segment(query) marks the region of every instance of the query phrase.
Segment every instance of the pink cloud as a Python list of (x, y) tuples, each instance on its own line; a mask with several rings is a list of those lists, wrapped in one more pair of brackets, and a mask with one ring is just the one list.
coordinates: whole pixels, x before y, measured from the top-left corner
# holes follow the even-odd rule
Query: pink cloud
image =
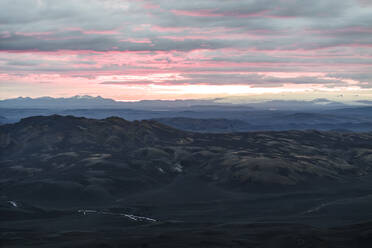
[(53, 32), (15, 32), (16, 35), (19, 35), (29, 37), (43, 37), (48, 36), (54, 34)]
[[(191, 51), (123, 51), (115, 51), (101, 52), (85, 50), (79, 51), (67, 51), (45, 52), (40, 51), (6, 52), (0, 52), (0, 61), (39, 61), (37, 66), (30, 67), (33, 71), (25, 71), (23, 67), (12, 67), (15, 72), (5, 71), (0, 71), (0, 82), (20, 82), (38, 85), (42, 82), (53, 82), (54, 87), (58, 87), (66, 89), (77, 87), (81, 89), (89, 88), (98, 92), (102, 90), (115, 89), (121, 85), (130, 84), (133, 88), (136, 84), (146, 88), (149, 84), (164, 85), (189, 85), (188, 74), (193, 74), (198, 80), (189, 79), (194, 84), (203, 85), (211, 84), (202, 78), (209, 74), (214, 74), (217, 80), (221, 76), (241, 74), (259, 74), (267, 77), (271, 76), (280, 77), (323, 77), (328, 73), (351, 71), (358, 72), (368, 72), (370, 64), (360, 64), (356, 61), (348, 63), (324, 63), (322, 59), (338, 58), (342, 57), (349, 58), (370, 58), (372, 55), (364, 54), (355, 54), (354, 48), (350, 47), (342, 50), (306, 50), (302, 49), (294, 50), (261, 50), (252, 48), (244, 49), (230, 48), (214, 50), (204, 49), (199, 49)], [(238, 61), (242, 56), (246, 58), (253, 57), (268, 57), (268, 61), (263, 60), (251, 61)], [(104, 82), (116, 82), (111, 85), (107, 84), (99, 85)], [(278, 61), (269, 59), (284, 58)], [(222, 60), (213, 60), (218, 57)]]
[(141, 44), (150, 44), (152, 43), (150, 39), (144, 38), (146, 39), (141, 39), (127, 38), (129, 39), (124, 39), (119, 41), (126, 42)]
[(165, 32), (180, 33), (190, 30), (190, 28), (184, 27), (164, 27), (155, 25), (151, 25), (150, 28), (151, 31), (160, 32)]
[(152, 3), (146, 2), (143, 4), (143, 7), (146, 9), (151, 9), (149, 10), (155, 9), (159, 9), (160, 7), (160, 5)]
[(222, 16), (221, 14), (215, 13), (214, 14), (213, 10), (200, 10), (196, 11), (180, 10), (172, 10), (171, 12), (176, 15), (188, 16), (195, 17), (211, 17)]

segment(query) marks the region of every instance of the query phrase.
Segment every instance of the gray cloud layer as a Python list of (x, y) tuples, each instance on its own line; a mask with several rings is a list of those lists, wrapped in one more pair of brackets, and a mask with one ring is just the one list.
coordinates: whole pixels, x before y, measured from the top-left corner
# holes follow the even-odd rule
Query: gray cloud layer
[[(0, 4), (0, 16), (1, 50), (23, 50), (32, 49), (46, 51), (53, 51), (62, 49), (103, 51), (116, 49), (121, 50), (189, 50), (208, 47), (209, 48), (234, 47), (240, 48), (253, 47), (260, 49), (312, 49), (353, 44), (368, 45), (372, 43), (371, 27), (372, 19), (372, 9), (362, 5), (359, 1), (350, 0), (340, 1), (336, 0), (296, 1), (292, 0), (228, 1), (206, 0), (184, 1), (167, 1), (163, 0), (145, 1), (136, 1), (90, 0), (84, 1), (68, 0), (62, 1), (40, 0), (3, 0)], [(247, 32), (247, 38), (238, 38), (233, 41), (222, 39), (205, 41), (179, 41), (160, 39), (159, 32), (152, 30), (154, 26), (164, 28), (162, 34), (166, 35), (173, 34), (170, 28), (195, 28), (217, 32), (218, 28), (235, 29), (228, 34), (238, 34), (242, 32)], [(140, 39), (146, 37), (153, 43), (139, 45), (123, 41), (127, 38), (134, 39)], [(251, 40), (249, 35), (259, 35), (263, 38), (256, 40)], [(179, 38), (191, 32), (187, 30), (177, 34)], [(105, 35), (98, 33), (112, 30), (117, 32)], [(73, 33), (71, 29), (78, 30)]]
[[(327, 87), (346, 85), (345, 78), (365, 82), (361, 87), (372, 87), (372, 6), (368, 0), (243, 0), (231, 0), (227, 1), (211, 0), (178, 1), (160, 0), (123, 1), (117, 0), (87, 0), (83, 1), (71, 0), (58, 1), (48, 0), (1, 0), (0, 5), (0, 51), (22, 52), (31, 51), (53, 52), (61, 50), (79, 51), (84, 50), (95, 52), (118, 51), (147, 52), (152, 55), (156, 52), (181, 52), (186, 53), (204, 49), (204, 55), (194, 60), (186, 58), (183, 66), (176, 67), (188, 78), (188, 83), (235, 84), (239, 83), (264, 86), (281, 85), (288, 81), (297, 84), (323, 84)], [(78, 69), (64, 65), (52, 63), (46, 68), (43, 61), (7, 61), (3, 57), (0, 70), (4, 72), (28, 71), (43, 72), (73, 71)], [(299, 76), (294, 79), (242, 75), (220, 74), (225, 71), (238, 72), (283, 71), (321, 72), (325, 74), (324, 78)], [(104, 65), (100, 70), (128, 70), (129, 65)], [(165, 67), (171, 71), (174, 59), (170, 56), (164, 59)], [(145, 65), (130, 65), (140, 69), (160, 69), (151, 64)], [(191, 68), (187, 63), (192, 64), (196, 62), (209, 63), (208, 66)], [(81, 68), (82, 74), (95, 68)], [(208, 71), (215, 72), (208, 75)]]

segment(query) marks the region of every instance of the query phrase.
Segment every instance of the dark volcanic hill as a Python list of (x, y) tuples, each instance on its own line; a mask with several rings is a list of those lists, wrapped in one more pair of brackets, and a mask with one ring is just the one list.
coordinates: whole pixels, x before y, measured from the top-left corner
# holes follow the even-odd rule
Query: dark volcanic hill
[(217, 134), (180, 131), (154, 121), (128, 121), (114, 117), (100, 120), (53, 115), (55, 116), (25, 118), (17, 124), (0, 125), (0, 247), (348, 247), (370, 247), (371, 243), (372, 197), (372, 133), (348, 133), (308, 131), (232, 133)]
[(231, 190), (245, 191), (283, 187), (306, 186), (316, 186), (325, 183), (340, 183), (352, 181), (370, 172), (372, 165), (372, 133), (348, 133), (305, 131), (267, 132), (218, 134), (205, 134), (180, 131), (154, 121), (137, 121), (131, 122), (115, 117), (99, 120), (72, 117), (72, 116), (27, 117), (18, 123), (0, 126), (0, 145), (1, 149), (0, 174), (0, 185), (5, 193), (45, 199), (59, 198), (59, 192), (75, 199), (102, 198), (113, 199), (130, 193), (144, 191), (169, 184), (181, 177), (190, 175), (214, 187)]

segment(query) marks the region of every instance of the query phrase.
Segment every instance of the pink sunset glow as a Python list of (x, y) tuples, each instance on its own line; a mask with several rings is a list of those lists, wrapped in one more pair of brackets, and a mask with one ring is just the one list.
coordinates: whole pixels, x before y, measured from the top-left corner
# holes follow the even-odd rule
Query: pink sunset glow
[(235, 95), (298, 94), (306, 92), (310, 94), (348, 92), (354, 94), (371, 93), (372, 81), (372, 28), (368, 21), (372, 13), (372, 6), (360, 1), (348, 0), (344, 3), (339, 4), (332, 0), (316, 1), (310, 6), (296, 1), (248, 1), (191, 1), (187, 3), (179, 3), (160, 0), (125, 1), (105, 0), (74, 1), (68, 0), (57, 4), (53, 1), (43, 0), (25, 0), (11, 13), (5, 9), (12, 1), (5, 1), (0, 4), (1, 13), (0, 24), (0, 99), (22, 96), (70, 96), (78, 94), (101, 95), (119, 100), (166, 99), (218, 97)]

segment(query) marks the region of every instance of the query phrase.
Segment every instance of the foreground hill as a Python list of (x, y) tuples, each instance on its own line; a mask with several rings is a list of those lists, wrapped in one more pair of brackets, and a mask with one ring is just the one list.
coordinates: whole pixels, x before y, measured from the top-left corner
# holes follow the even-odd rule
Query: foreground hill
[(136, 192), (168, 184), (182, 176), (194, 175), (199, 180), (223, 189), (245, 191), (270, 188), (298, 186), (312, 187), (324, 183), (339, 183), (357, 180), (361, 176), (369, 174), (372, 167), (372, 133), (348, 133), (305, 131), (267, 132), (218, 134), (203, 134), (180, 131), (154, 121), (140, 121), (129, 122), (120, 118), (110, 118), (98, 120), (66, 116), (28, 117), (17, 124), (0, 126), (0, 145), (1, 149), (0, 174), (2, 187), (5, 191), (9, 190), (13, 193), (29, 195), (31, 192), (41, 198), (56, 197), (55, 192), (71, 191), (71, 197), (79, 192), (110, 198), (131, 192)]
[(115, 117), (99, 120), (56, 115), (26, 118), (16, 124), (0, 125), (0, 247), (231, 247), (371, 247), (372, 223), (354, 224), (372, 220), (372, 133), (349, 133), (305, 131), (267, 132), (211, 134), (181, 131), (154, 121), (128, 121)]

